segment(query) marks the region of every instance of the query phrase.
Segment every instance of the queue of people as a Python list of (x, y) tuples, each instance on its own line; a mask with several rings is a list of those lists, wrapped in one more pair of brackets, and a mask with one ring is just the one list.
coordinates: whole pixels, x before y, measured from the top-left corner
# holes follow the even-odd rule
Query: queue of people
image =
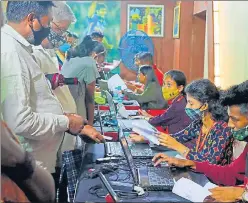
[[(105, 35), (97, 31), (84, 37), (81, 43), (76, 43), (78, 36), (68, 31), (70, 25), (77, 21), (71, 9), (65, 2), (39, 1), (8, 1), (6, 15), (7, 21), (1, 29), (1, 82), (5, 85), (1, 93), (2, 98), (1, 145), (2, 153), (1, 157), (2, 177), (2, 202), (11, 202), (54, 201), (56, 192), (58, 188), (62, 152), (75, 149), (76, 135), (86, 137), (98, 143), (105, 141), (103, 135), (93, 127), (95, 106), (94, 97), (96, 82), (100, 76), (98, 67), (105, 62), (106, 50), (101, 41)], [(183, 72), (176, 70), (171, 70), (163, 74), (153, 62), (152, 54), (147, 52), (137, 53), (134, 60), (138, 69), (136, 82), (125, 81), (128, 88), (121, 92), (129, 99), (137, 101), (141, 106), (140, 114), (152, 125), (161, 131), (159, 135), (159, 144), (179, 153), (184, 159), (173, 158), (159, 152), (153, 159), (155, 167), (163, 161), (178, 167), (188, 167), (197, 172), (205, 174), (211, 181), (221, 186), (211, 190), (212, 196), (216, 201), (231, 202), (246, 198), (247, 177), (245, 177), (246, 159), (248, 155), (248, 80), (221, 92), (209, 79), (199, 79), (187, 84), (187, 79)], [(135, 143), (148, 142), (142, 134), (131, 134), (130, 139)], [(64, 78), (72, 78), (76, 84), (65, 85)], [(150, 115), (150, 110), (163, 110), (162, 114)]]

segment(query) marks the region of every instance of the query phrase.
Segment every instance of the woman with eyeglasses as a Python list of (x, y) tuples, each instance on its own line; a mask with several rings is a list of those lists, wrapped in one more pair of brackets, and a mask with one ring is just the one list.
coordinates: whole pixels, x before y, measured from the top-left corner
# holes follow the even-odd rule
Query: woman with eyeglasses
[(69, 86), (72, 95), (74, 98), (77, 108), (77, 113), (87, 119), (89, 125), (93, 125), (94, 115), (94, 96), (96, 80), (100, 77), (97, 67), (97, 64), (101, 64), (105, 59), (105, 50), (104, 46), (100, 43), (92, 40), (90, 36), (86, 36), (80, 44), (74, 48), (70, 49), (67, 53), (66, 60), (62, 67), (62, 74), (66, 77), (77, 77), (80, 84), (77, 86)]

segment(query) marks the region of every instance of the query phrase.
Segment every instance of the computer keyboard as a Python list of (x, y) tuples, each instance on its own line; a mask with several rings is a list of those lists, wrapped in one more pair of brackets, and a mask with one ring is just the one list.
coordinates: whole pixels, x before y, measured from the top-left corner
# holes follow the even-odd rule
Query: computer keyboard
[(173, 186), (174, 186), (174, 182), (173, 177), (172, 175), (169, 167), (147, 167), (148, 173), (149, 184), (150, 183), (149, 189), (156, 190), (172, 190)]
[[(135, 159), (135, 157), (144, 158), (150, 158), (154, 156), (155, 154), (147, 145), (147, 148), (141, 147), (139, 147), (139, 145), (130, 146), (132, 145), (128, 146), (130, 147), (132, 155)], [(124, 156), (124, 155), (123, 151), (119, 142), (108, 142), (106, 143), (107, 147), (107, 153), (108, 155), (117, 156)]]
[(106, 144), (107, 150), (107, 154), (113, 156), (124, 156), (124, 154), (122, 150), (121, 146), (119, 142), (107, 142)]

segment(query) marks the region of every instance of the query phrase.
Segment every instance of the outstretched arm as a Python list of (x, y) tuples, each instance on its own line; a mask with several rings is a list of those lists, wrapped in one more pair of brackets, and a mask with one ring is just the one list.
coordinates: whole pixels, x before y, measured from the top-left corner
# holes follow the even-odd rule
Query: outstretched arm
[(88, 17), (91, 18), (92, 18), (92, 17), (94, 14), (96, 9), (97, 3), (97, 1), (93, 1), (90, 7), (89, 8), (88, 13)]

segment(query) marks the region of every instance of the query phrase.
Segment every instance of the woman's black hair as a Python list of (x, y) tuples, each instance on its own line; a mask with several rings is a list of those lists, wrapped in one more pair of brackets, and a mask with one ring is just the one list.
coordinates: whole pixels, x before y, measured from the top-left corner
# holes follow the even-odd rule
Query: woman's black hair
[(86, 37), (84, 37), (83, 41), (78, 45), (74, 48), (70, 49), (67, 53), (67, 60), (69, 60), (71, 58), (77, 57), (81, 57), (90, 56), (94, 50), (94, 49), (97, 45), (97, 42), (93, 40), (92, 39), (88, 34)]
[(104, 46), (101, 42), (95, 41), (93, 42), (95, 42), (95, 46), (93, 50), (93, 52), (94, 52), (98, 55), (105, 55), (106, 54), (106, 50)]
[(221, 91), (218, 90), (214, 83), (207, 79), (199, 79), (201, 80), (196, 80), (191, 83), (185, 88), (185, 92), (203, 104), (207, 103), (208, 105), (208, 110), (211, 114), (213, 119), (217, 121), (223, 121), (227, 122), (228, 120), (227, 108), (222, 105), (221, 102), (220, 97)]
[(153, 67), (149, 66), (142, 66), (140, 69), (140, 73), (142, 73), (145, 77), (146, 75), (146, 81), (147, 79), (146, 83), (145, 88), (152, 82), (156, 82), (158, 85), (159, 83), (155, 74)]
[(181, 86), (183, 86), (184, 87), (182, 93), (183, 94), (185, 94), (184, 90), (186, 86), (187, 82), (186, 77), (184, 73), (178, 70), (171, 70), (169, 71), (164, 74), (164, 78), (168, 76), (175, 81), (178, 87)]

